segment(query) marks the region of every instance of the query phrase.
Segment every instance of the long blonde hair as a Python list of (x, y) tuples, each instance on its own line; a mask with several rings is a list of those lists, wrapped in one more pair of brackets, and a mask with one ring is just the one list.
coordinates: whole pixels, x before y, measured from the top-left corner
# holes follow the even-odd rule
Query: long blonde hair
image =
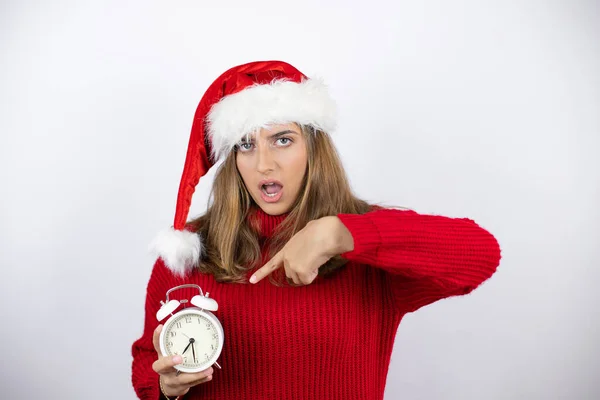
[[(211, 194), (211, 202), (205, 214), (190, 222), (203, 241), (204, 252), (198, 267), (203, 272), (212, 274), (219, 282), (246, 282), (245, 274), (250, 269), (257, 266), (261, 261), (261, 250), (258, 233), (259, 228), (249, 216), (257, 207), (246, 188), (236, 165), (236, 153), (232, 151), (217, 170)], [(339, 156), (328, 134), (307, 126), (299, 126), (307, 142), (308, 164), (301, 190), (287, 217), (278, 228), (268, 243), (268, 253), (270, 258), (281, 250), (290, 238), (312, 220), (341, 213), (362, 214), (372, 209), (369, 204), (353, 195)], [(319, 269), (319, 275), (328, 276), (346, 263), (340, 256), (331, 259)], [(272, 283), (279, 284), (280, 280), (270, 279)], [(275, 276), (280, 278), (285, 275), (280, 273)]]

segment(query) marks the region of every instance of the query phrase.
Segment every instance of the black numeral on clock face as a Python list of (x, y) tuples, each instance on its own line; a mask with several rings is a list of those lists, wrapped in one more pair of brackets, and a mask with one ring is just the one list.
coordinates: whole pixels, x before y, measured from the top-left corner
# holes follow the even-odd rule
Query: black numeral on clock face
[(176, 324), (177, 328), (181, 328), (182, 326), (181, 322), (177, 322)]
[(185, 322), (187, 323), (191, 323), (192, 321), (192, 317), (185, 317)]
[(176, 337), (176, 332), (172, 331), (171, 330), (170, 335), (171, 338)]

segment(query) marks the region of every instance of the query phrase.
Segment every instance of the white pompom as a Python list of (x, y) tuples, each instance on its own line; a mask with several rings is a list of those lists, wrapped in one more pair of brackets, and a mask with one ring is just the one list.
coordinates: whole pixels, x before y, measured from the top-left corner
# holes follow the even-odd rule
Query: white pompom
[(177, 275), (182, 276), (194, 267), (198, 263), (202, 250), (202, 245), (200, 237), (197, 233), (193, 232), (177, 230), (170, 228), (159, 233), (152, 242), (149, 249), (155, 256), (160, 257), (168, 268)]

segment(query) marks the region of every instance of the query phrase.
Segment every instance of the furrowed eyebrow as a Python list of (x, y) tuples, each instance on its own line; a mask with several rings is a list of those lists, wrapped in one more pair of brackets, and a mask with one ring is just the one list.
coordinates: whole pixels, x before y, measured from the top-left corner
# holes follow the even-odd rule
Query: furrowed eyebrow
[(279, 132), (272, 135), (268, 138), (273, 139), (278, 138), (287, 134), (297, 134), (297, 132), (290, 130), (284, 130), (286, 131)]
[[(269, 136), (269, 139), (274, 139), (278, 138), (287, 134), (293, 134), (298, 135), (298, 133), (292, 130), (286, 130), (274, 134)], [(246, 137), (248, 136), (244, 136), (240, 141), (240, 143), (251, 143), (255, 141), (255, 138), (252, 136)]]

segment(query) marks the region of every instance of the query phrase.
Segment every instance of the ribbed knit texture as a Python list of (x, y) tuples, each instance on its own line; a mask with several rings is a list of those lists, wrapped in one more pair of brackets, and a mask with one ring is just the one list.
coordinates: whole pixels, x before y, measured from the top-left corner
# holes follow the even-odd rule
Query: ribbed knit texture
[[(470, 220), (418, 214), (412, 211), (382, 209), (362, 215), (338, 215), (354, 237), (354, 250), (342, 255), (350, 261), (346, 266), (329, 278), (318, 277), (312, 284), (301, 287), (275, 287), (267, 278), (255, 285), (217, 283), (212, 276), (193, 272), (185, 278), (178, 278), (171, 274), (159, 259), (155, 264), (147, 287), (146, 317), (143, 335), (133, 345), (132, 383), (140, 399), (160, 399), (158, 376), (151, 367), (157, 356), (152, 344), (152, 333), (158, 324), (155, 315), (168, 289), (184, 283), (195, 283), (219, 302), (219, 309), (215, 314), (223, 324), (225, 335), (224, 347), (219, 362), (224, 370), (215, 369), (212, 381), (193, 387), (184, 399), (269, 399), (368, 400), (383, 399), (389, 364), (397, 329), (404, 314), (443, 298), (469, 293), (492, 275), (500, 261), (499, 245), (493, 236)], [(263, 236), (269, 237), (282, 219), (258, 212)], [(195, 292), (176, 291), (179, 298), (190, 298)]]

